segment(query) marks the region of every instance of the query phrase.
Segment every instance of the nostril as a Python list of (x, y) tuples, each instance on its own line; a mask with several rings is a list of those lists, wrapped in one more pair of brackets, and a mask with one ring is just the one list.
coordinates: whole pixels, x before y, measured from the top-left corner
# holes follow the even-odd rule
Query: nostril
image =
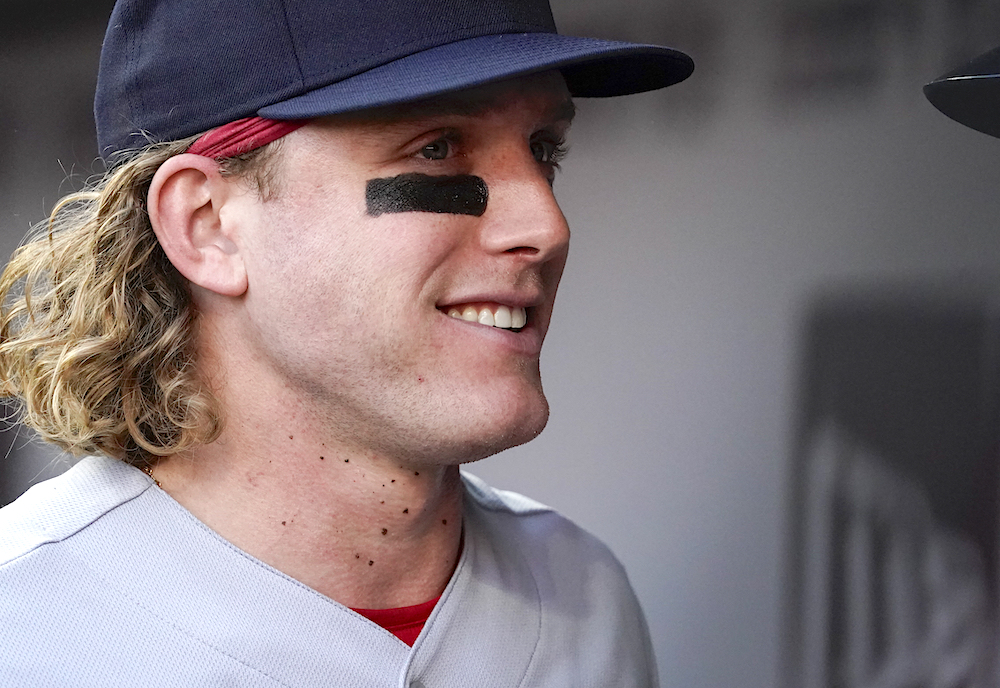
[(514, 254), (520, 254), (532, 256), (539, 254), (539, 249), (535, 247), (523, 246), (508, 249), (504, 252)]

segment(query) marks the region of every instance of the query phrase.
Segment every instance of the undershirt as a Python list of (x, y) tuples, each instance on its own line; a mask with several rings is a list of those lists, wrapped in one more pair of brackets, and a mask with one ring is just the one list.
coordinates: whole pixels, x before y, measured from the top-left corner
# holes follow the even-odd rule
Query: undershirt
[(391, 633), (411, 647), (419, 635), (440, 597), (437, 597), (427, 602), (412, 606), (388, 609), (353, 609), (353, 611), (370, 620)]

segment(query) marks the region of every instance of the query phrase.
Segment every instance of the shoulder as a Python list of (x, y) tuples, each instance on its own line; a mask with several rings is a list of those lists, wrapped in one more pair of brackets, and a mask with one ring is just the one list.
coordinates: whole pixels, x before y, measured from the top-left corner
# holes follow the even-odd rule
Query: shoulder
[(623, 567), (611, 550), (598, 538), (552, 508), (518, 493), (494, 488), (472, 474), (463, 472), (469, 516), (476, 518), (502, 547), (511, 549), (527, 559), (532, 569), (541, 570), (545, 578), (556, 572), (565, 580), (567, 576), (575, 581), (574, 587), (579, 590), (603, 588), (602, 597), (609, 593), (613, 596), (632, 599), (633, 593)]
[(463, 470), (461, 474), (467, 497), (481, 508), (494, 512), (525, 516), (547, 513), (554, 513), (550, 507), (515, 492), (493, 488), (484, 481), (476, 476)]
[(41, 548), (65, 541), (120, 505), (134, 498), (149, 488), (151, 483), (141, 472), (116, 460), (104, 457), (88, 457), (60, 476), (33, 486), (14, 502), (0, 509), (0, 573), (7, 566)]
[[(0, 647), (0, 686), (55, 685), (56, 677), (67, 680), (59, 685), (94, 686), (98, 664), (108, 664), (94, 658), (115, 652), (113, 637), (121, 628), (135, 630), (135, 606), (115, 592), (115, 587), (95, 566), (108, 561), (110, 546), (119, 538), (107, 533), (94, 538), (95, 526), (148, 489), (151, 482), (142, 472), (109, 458), (87, 458), (60, 476), (34, 486), (14, 502), (0, 509)], [(109, 642), (95, 645), (91, 640), (98, 635)]]
[[(579, 685), (579, 676), (588, 676), (593, 685), (648, 688), (657, 685), (656, 666), (645, 618), (622, 564), (603, 542), (558, 512), (521, 494), (492, 488), (471, 474), (463, 473), (466, 491), (467, 543), (473, 539), (477, 561), (489, 561), (481, 570), (496, 566), (485, 575), (492, 589), (498, 586), (517, 586), (516, 602), (505, 599), (505, 607), (532, 598), (537, 599), (538, 637), (535, 655), (525, 682), (529, 685)], [(528, 629), (531, 613), (526, 607), (518, 624)]]

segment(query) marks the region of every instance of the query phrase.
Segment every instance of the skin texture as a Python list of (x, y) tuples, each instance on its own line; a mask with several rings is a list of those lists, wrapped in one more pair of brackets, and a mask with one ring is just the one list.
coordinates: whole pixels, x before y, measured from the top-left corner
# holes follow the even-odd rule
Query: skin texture
[[(189, 154), (170, 159), (156, 174), (149, 195), (150, 217), (165, 252), (190, 283), (200, 316), (197, 344), (200, 371), (225, 408), (225, 429), (217, 442), (162, 461), (153, 472), (165, 490), (206, 524), (249, 553), (347, 606), (372, 609), (419, 604), (441, 593), (460, 554), (462, 504), (457, 466), (530, 440), (543, 429), (548, 413), (537, 362), (568, 250), (569, 230), (552, 192), (552, 152), (568, 128), (573, 108), (560, 74), (546, 72), (416, 104), (318, 120), (285, 137), (278, 157), (274, 194), (263, 200), (243, 182), (220, 176), (214, 161)], [(478, 176), (489, 186), (489, 205), (481, 215), (425, 212), (367, 213), (366, 182), (405, 175)], [(516, 333), (448, 317), (450, 307), (464, 305), (527, 307), (528, 324)]]

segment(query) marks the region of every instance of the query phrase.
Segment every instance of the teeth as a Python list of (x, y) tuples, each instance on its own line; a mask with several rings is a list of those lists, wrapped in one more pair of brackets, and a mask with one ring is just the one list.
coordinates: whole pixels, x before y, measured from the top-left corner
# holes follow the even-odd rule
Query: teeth
[(516, 308), (512, 310), (511, 321), (511, 329), (520, 329), (524, 327), (526, 323), (526, 313), (524, 308)]
[(495, 321), (494, 326), (499, 328), (510, 329), (512, 320), (510, 308), (502, 305), (498, 307), (494, 317)]
[(461, 310), (454, 306), (447, 311), (450, 317), (470, 322), (477, 322), (481, 324), (502, 329), (522, 329), (526, 323), (526, 309), (517, 307), (513, 308), (503, 305), (497, 306), (495, 312), (486, 306), (477, 310), (473, 305), (467, 305)]

